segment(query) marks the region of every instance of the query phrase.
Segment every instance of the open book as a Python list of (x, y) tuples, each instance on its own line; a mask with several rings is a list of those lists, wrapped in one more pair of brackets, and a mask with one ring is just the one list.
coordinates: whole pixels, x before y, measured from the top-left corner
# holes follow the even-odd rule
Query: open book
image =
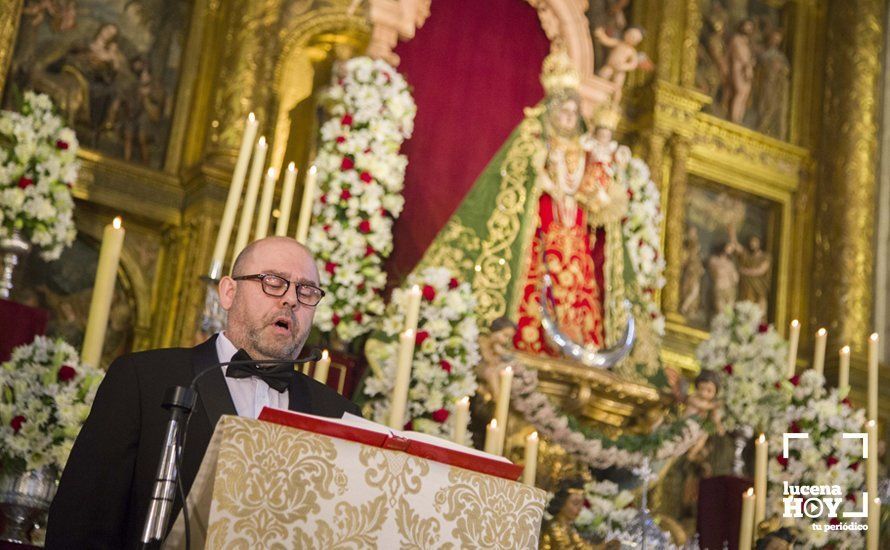
[(466, 469), (511, 480), (517, 480), (521, 474), (522, 468), (503, 457), (487, 453), (430, 435), (416, 432), (395, 430), (382, 425), (348, 413), (339, 419), (328, 418), (285, 410), (265, 407), (257, 419), (378, 447), (400, 451), (431, 460)]

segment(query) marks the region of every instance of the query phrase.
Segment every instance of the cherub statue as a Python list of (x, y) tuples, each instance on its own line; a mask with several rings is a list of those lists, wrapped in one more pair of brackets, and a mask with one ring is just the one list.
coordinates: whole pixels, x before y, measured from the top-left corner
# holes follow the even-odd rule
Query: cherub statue
[(695, 390), (687, 397), (685, 416), (698, 416), (704, 420), (709, 418), (714, 424), (718, 434), (723, 435), (725, 430), (722, 424), (721, 403), (717, 398), (720, 387), (719, 375), (715, 371), (703, 370), (695, 380)]
[(651, 69), (651, 62), (645, 54), (637, 51), (636, 47), (643, 41), (643, 31), (640, 27), (630, 26), (623, 31), (621, 39), (610, 37), (603, 28), (597, 28), (594, 32), (594, 36), (599, 43), (610, 49), (604, 64), (598, 71), (598, 75), (614, 83), (617, 88), (613, 99), (616, 104), (621, 101), (622, 89), (625, 82), (627, 73), (638, 68)]
[(477, 377), (484, 381), (491, 395), (497, 395), (499, 380), (498, 374), (504, 362), (508, 362), (512, 356), (513, 350), (513, 339), (517, 330), (517, 324), (505, 317), (499, 317), (493, 321), (488, 334), (480, 335), (479, 340), (480, 353), (483, 360), (477, 365)]

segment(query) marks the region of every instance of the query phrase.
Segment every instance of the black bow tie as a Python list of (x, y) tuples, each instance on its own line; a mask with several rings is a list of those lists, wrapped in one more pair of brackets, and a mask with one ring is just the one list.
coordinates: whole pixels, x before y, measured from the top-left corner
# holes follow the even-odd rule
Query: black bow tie
[[(235, 378), (242, 378), (255, 377), (261, 379), (272, 388), (281, 393), (285, 391), (289, 386), (294, 377), (295, 372), (292, 364), (288, 363), (274, 365), (264, 366), (241, 364), (228, 365), (226, 372), (226, 377)], [(244, 350), (240, 350), (232, 357), (231, 361), (251, 361), (252, 359)]]

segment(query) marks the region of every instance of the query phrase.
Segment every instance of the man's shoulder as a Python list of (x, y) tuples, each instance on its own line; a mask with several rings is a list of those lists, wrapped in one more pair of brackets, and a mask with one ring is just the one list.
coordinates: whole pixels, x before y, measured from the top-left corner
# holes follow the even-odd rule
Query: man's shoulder
[(183, 361), (187, 361), (191, 358), (194, 348), (175, 347), (177, 348), (162, 348), (139, 351), (122, 355), (115, 360), (112, 365), (128, 366), (137, 368), (143, 365), (168, 365), (172, 363), (180, 363)]
[(360, 410), (357, 405), (347, 398), (328, 386), (319, 382), (309, 376), (301, 375), (303, 376), (310, 395), (310, 399), (313, 404), (313, 414), (318, 414), (322, 416), (334, 416), (338, 417), (344, 412), (349, 412), (355, 414), (360, 414)]

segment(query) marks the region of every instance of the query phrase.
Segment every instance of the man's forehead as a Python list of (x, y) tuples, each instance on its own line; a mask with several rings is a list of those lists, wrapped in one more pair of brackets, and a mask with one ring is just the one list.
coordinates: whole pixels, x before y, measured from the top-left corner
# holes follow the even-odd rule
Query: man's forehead
[(255, 249), (248, 259), (247, 266), (248, 270), (253, 273), (268, 273), (286, 277), (293, 280), (306, 279), (313, 281), (318, 281), (317, 270), (313, 258), (307, 251), (297, 244), (281, 243), (264, 243)]

